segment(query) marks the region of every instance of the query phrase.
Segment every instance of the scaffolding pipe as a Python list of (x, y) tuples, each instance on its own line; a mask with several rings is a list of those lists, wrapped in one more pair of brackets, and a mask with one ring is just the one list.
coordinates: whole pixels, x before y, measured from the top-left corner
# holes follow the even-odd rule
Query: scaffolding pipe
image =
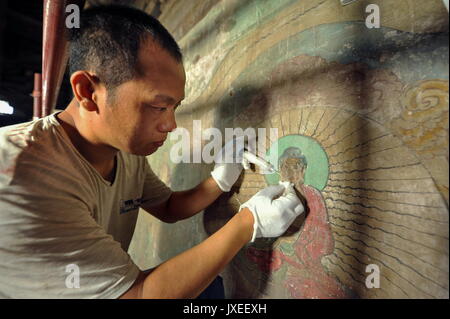
[(41, 117), (42, 117), (42, 90), (41, 92), (42, 86), (42, 77), (40, 73), (35, 73), (34, 76), (34, 88), (32, 93), (33, 99), (33, 120), (37, 119)]
[(43, 38), (42, 61), (42, 112), (41, 116), (46, 116), (52, 113), (56, 105), (58, 94), (60, 88), (66, 65), (68, 56), (67, 47), (67, 41), (65, 23), (65, 12), (66, 0), (44, 0), (43, 23)]

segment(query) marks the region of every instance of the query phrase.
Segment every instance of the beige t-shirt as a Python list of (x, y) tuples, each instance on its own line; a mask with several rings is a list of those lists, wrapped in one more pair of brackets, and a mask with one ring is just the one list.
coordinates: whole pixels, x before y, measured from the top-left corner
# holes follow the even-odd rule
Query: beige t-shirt
[(21, 124), (0, 128), (0, 298), (117, 298), (131, 287), (138, 275), (139, 269), (133, 262), (127, 252), (136, 224), (139, 206), (144, 203), (147, 208), (167, 201), (172, 191), (153, 173), (145, 157), (118, 152), (116, 175), (113, 184), (106, 181), (81, 155), (71, 143), (66, 133), (53, 114), (42, 119)]

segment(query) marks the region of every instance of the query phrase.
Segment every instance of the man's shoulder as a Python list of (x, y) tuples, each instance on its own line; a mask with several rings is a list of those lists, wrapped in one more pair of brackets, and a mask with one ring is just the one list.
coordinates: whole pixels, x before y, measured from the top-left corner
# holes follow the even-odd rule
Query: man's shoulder
[(56, 161), (55, 154), (58, 151), (54, 149), (55, 146), (56, 132), (49, 117), (36, 120), (17, 124), (0, 128), (0, 183), (10, 179), (13, 175), (20, 161), (35, 162), (39, 162)]
[(14, 170), (17, 159), (22, 152), (26, 151), (29, 146), (31, 141), (34, 140), (34, 132), (39, 121), (31, 121), (29, 122), (21, 123), (0, 128), (0, 174), (10, 174)]
[(32, 134), (34, 128), (38, 122), (38, 120), (34, 120), (36, 121), (31, 121), (23, 123), (16, 124), (3, 127), (0, 128), (0, 150), (8, 150), (12, 147), (16, 147), (23, 148), (27, 146), (27, 142)]

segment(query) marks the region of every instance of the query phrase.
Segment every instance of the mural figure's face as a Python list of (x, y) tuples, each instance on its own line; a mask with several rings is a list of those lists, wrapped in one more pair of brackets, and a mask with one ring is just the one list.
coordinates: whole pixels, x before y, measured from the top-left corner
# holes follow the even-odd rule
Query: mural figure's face
[(280, 161), (280, 165), (281, 179), (283, 181), (289, 181), (297, 185), (302, 185), (304, 182), (304, 176), (306, 168), (301, 159), (295, 158), (289, 158), (289, 157)]
[(279, 169), (280, 173), (281, 181), (288, 181), (294, 184), (298, 190), (299, 190), (304, 183), (305, 174), (307, 166), (304, 158), (301, 154), (301, 151), (297, 148), (292, 147), (285, 150), (279, 160)]

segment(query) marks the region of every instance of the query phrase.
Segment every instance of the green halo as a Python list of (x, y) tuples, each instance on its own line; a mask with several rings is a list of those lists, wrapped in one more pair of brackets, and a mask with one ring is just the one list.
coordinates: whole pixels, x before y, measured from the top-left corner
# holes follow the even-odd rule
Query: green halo
[[(299, 148), (306, 159), (308, 164), (306, 171), (304, 184), (312, 186), (318, 190), (323, 190), (327, 184), (329, 172), (329, 164), (327, 155), (319, 143), (310, 137), (299, 135), (288, 135), (282, 137), (272, 144), (266, 154), (266, 158), (278, 171), (278, 160), (285, 150), (292, 147)], [(280, 177), (277, 173), (273, 174), (269, 174), (265, 175), (266, 182), (270, 185), (278, 184)]]

